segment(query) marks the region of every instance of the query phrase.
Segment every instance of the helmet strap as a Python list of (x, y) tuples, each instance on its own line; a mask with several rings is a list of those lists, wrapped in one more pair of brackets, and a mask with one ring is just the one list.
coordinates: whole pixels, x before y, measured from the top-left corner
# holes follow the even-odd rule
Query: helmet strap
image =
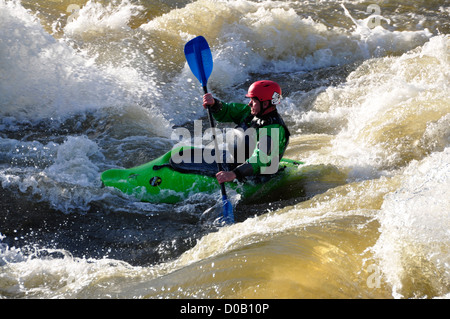
[(261, 117), (263, 115), (265, 115), (275, 110), (276, 110), (276, 106), (272, 104), (270, 104), (267, 108), (261, 111), (260, 113)]
[(269, 103), (267, 107), (265, 108), (263, 108), (264, 102), (261, 102), (260, 100), (261, 109), (257, 116), (260, 117), (269, 113), (276, 109), (276, 106), (271, 103), (271, 101), (268, 101)]

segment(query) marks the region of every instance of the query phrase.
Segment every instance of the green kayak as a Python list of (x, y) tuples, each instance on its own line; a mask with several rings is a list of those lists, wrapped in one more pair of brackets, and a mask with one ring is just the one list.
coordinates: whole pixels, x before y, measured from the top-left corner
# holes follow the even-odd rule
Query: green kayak
[[(188, 163), (176, 164), (171, 159), (173, 154), (179, 154), (187, 149), (187, 147), (181, 147), (172, 150), (160, 157), (143, 165), (127, 169), (111, 169), (106, 171), (101, 174), (101, 179), (104, 186), (117, 188), (126, 194), (131, 195), (142, 201), (156, 203), (176, 203), (181, 201), (196, 193), (211, 193), (218, 192), (220, 188), (216, 178), (214, 176), (217, 171), (217, 164), (193, 163)], [(237, 182), (231, 182), (226, 184), (227, 188), (232, 189), (246, 198), (257, 196), (261, 196), (280, 186), (289, 179), (290, 175), (298, 170), (298, 166), (304, 163), (297, 161), (283, 158), (280, 162), (278, 172), (273, 175), (264, 175), (250, 179), (243, 183)]]

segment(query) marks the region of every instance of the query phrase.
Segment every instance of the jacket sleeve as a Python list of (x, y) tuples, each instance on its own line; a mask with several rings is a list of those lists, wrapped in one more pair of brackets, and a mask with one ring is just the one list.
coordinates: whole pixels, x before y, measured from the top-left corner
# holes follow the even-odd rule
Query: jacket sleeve
[(213, 115), (216, 120), (220, 122), (233, 122), (238, 125), (247, 117), (250, 115), (251, 111), (250, 107), (246, 104), (238, 103), (227, 103), (216, 100), (215, 105), (210, 109), (213, 111)]

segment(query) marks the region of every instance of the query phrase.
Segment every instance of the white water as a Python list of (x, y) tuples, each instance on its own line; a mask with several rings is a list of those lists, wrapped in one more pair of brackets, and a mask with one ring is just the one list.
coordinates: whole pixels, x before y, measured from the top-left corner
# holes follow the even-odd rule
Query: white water
[[(280, 111), (294, 132), (288, 156), (305, 161), (306, 190), (317, 188), (336, 177), (332, 173), (314, 174), (313, 166), (327, 165), (345, 177), (345, 185), (329, 189), (305, 202), (289, 203), (279, 209), (267, 208), (267, 213), (202, 236), (195, 245), (173, 260), (150, 266), (136, 266), (107, 257), (100, 259), (74, 257), (68, 249), (17, 247), (3, 243), (7, 237), (2, 235), (0, 245), (0, 295), (8, 297), (68, 298), (79, 297), (313, 297), (399, 298), (448, 297), (450, 229), (449, 176), (450, 151), (449, 37), (423, 28), (395, 28), (399, 18), (394, 16), (380, 26), (370, 29), (367, 15), (357, 17), (352, 2), (345, 3), (345, 7), (330, 2), (330, 20), (306, 17), (301, 3), (199, 0), (158, 14), (149, 21), (140, 17), (147, 9), (145, 2), (138, 6), (124, 0), (116, 5), (88, 1), (68, 23), (59, 18), (47, 25), (17, 2), (0, 0), (0, 144), (1, 154), (0, 181), (3, 188), (15, 192), (26, 199), (33, 198), (65, 214), (87, 213), (94, 203), (109, 211), (124, 209), (130, 214), (141, 212), (150, 215), (170, 211), (178, 216), (196, 216), (205, 198), (197, 197), (175, 207), (138, 203), (114, 191), (100, 188), (99, 175), (106, 168), (143, 163), (171, 148), (169, 137), (173, 125), (183, 125), (205, 115), (200, 105), (201, 89), (185, 64), (181, 50), (184, 42), (202, 32), (211, 44), (214, 60), (214, 71), (209, 82), (210, 89), (220, 98), (231, 101), (242, 101), (248, 83), (256, 78), (274, 75), (286, 88)], [(366, 286), (367, 265), (373, 263), (380, 269), (383, 286), (372, 291)], [(321, 70), (339, 78), (336, 84), (327, 84), (328, 76), (307, 78)], [(346, 65), (352, 66), (346, 76), (332, 73)], [(319, 16), (326, 14), (308, 3), (313, 13)], [(303, 265), (309, 272), (299, 273), (296, 265)], [(357, 282), (357, 289), (349, 288), (345, 282)], [(242, 282), (242, 286), (230, 287), (230, 282)], [(127, 237), (127, 229), (117, 237)], [(158, 246), (163, 252), (169, 244)]]

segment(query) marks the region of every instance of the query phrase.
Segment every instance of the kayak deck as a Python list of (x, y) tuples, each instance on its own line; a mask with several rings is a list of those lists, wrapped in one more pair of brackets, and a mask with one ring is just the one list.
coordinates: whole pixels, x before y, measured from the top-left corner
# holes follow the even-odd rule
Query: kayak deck
[[(117, 188), (126, 194), (131, 195), (142, 201), (157, 203), (176, 203), (181, 201), (196, 193), (214, 193), (220, 189), (217, 180), (214, 176), (217, 169), (214, 163), (209, 167), (202, 169), (200, 165), (194, 164), (191, 169), (185, 165), (178, 167), (171, 162), (172, 154), (178, 154), (187, 148), (182, 147), (173, 150), (152, 161), (142, 165), (127, 169), (111, 169), (106, 171), (101, 174), (101, 180), (104, 186)], [(277, 173), (273, 175), (262, 175), (258, 178), (252, 178), (244, 183), (231, 182), (226, 185), (245, 197), (251, 196), (256, 193), (260, 194), (282, 184), (285, 179), (289, 177), (289, 171), (295, 169), (303, 163), (301, 162), (283, 158), (279, 164), (279, 169)]]

